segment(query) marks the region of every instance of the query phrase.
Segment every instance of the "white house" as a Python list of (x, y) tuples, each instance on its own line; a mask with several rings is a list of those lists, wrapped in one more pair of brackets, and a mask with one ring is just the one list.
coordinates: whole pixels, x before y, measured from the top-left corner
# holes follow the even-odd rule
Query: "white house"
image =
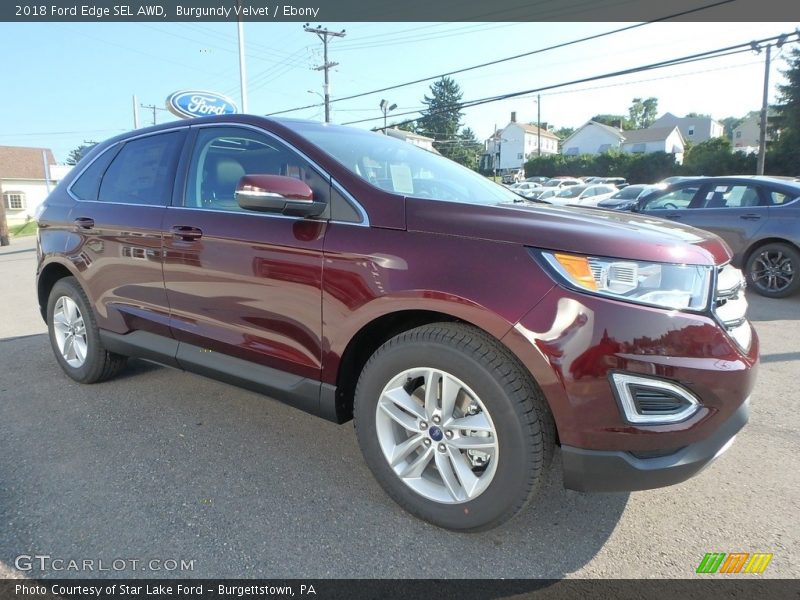
[(388, 135), (415, 145), (431, 152), (439, 153), (433, 146), (434, 139), (408, 131), (395, 128), (388, 128), (384, 131)]
[[(736, 152), (754, 153), (758, 152), (760, 141), (760, 111), (752, 111), (747, 115), (742, 123), (733, 130), (733, 151)], [(769, 120), (775, 117), (774, 113), (768, 112), (767, 119), (768, 125), (766, 135), (766, 140), (771, 142), (772, 138), (770, 134)]]
[(696, 144), (710, 139), (724, 136), (724, 126), (719, 122), (709, 117), (678, 117), (668, 112), (657, 119), (650, 127), (652, 128), (673, 127), (678, 127), (685, 141), (690, 141)]
[[(546, 128), (530, 124), (520, 123), (516, 121), (516, 113), (512, 111), (510, 123), (486, 140), (483, 167), (490, 169), (505, 170), (522, 168), (527, 160), (539, 154), (558, 154), (559, 137)], [(541, 142), (541, 152), (538, 150)]]
[(574, 156), (585, 154), (599, 154), (614, 149), (620, 149), (625, 139), (623, 131), (617, 128), (593, 121), (588, 121), (569, 136), (562, 142), (562, 154)]
[(60, 179), (64, 177), (70, 169), (56, 164), (51, 150), (46, 148), (0, 146), (0, 190), (5, 208), (7, 223), (11, 225), (22, 223), (32, 217), (37, 209)]
[(678, 126), (666, 127), (651, 127), (646, 129), (623, 131), (624, 141), (621, 148), (623, 152), (636, 153), (642, 153), (663, 152), (675, 155), (676, 162), (682, 163), (685, 146), (685, 142)]

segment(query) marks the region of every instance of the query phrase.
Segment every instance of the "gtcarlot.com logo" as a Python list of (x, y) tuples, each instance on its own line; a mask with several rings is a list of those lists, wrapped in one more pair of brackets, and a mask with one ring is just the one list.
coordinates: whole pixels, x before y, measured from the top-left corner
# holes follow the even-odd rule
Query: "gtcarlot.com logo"
[(16, 569), (25, 572), (36, 571), (101, 572), (140, 571), (169, 572), (194, 571), (194, 560), (152, 558), (145, 559), (137, 558), (116, 558), (112, 559), (88, 558), (64, 558), (41, 554), (24, 554), (16, 557), (14, 563)]

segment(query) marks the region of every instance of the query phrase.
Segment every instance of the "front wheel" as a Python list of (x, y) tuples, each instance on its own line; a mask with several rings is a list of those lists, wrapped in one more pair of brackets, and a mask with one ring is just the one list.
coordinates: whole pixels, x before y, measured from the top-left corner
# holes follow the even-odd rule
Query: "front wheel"
[(438, 526), (461, 531), (479, 531), (496, 527), (519, 512), (538, 489), (552, 456), (554, 429), (548, 408), (531, 378), (502, 345), (473, 326), (443, 323), (420, 327), (398, 335), (379, 348), (365, 366), (357, 385), (354, 413), (357, 436), (368, 466), (387, 493), (406, 510)]
[(745, 269), (748, 282), (758, 294), (773, 298), (783, 298), (791, 295), (800, 289), (800, 253), (790, 245), (782, 243), (770, 243), (756, 249), (748, 259)]

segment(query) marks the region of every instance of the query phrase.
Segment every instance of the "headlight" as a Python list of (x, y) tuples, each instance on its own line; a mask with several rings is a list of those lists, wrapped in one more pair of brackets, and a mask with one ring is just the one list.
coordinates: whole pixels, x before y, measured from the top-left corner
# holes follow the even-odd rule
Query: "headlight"
[(707, 307), (713, 268), (704, 266), (646, 262), (552, 252), (541, 252), (541, 256), (564, 281), (568, 286), (584, 291), (616, 299), (674, 309), (703, 310)]

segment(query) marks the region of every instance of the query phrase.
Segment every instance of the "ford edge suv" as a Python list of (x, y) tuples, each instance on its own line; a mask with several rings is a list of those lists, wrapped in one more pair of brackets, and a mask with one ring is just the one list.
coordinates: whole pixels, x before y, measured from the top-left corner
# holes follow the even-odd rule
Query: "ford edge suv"
[(130, 132), (97, 145), (49, 195), (39, 216), (37, 291), (56, 361), (70, 378), (86, 384), (111, 379), (132, 356), (246, 387), (339, 424), (352, 420), (366, 463), (389, 495), (408, 511), (441, 527), (465, 531), (486, 530), (508, 520), (535, 496), (559, 446), (565, 487), (585, 491), (627, 491), (670, 485), (692, 477), (726, 449), (745, 422), (758, 359), (758, 340), (747, 319), (742, 274), (730, 265), (731, 250), (713, 234), (650, 216), (540, 205), (527, 200), (440, 156), (373, 132), (306, 121), (237, 115), (193, 119)]

